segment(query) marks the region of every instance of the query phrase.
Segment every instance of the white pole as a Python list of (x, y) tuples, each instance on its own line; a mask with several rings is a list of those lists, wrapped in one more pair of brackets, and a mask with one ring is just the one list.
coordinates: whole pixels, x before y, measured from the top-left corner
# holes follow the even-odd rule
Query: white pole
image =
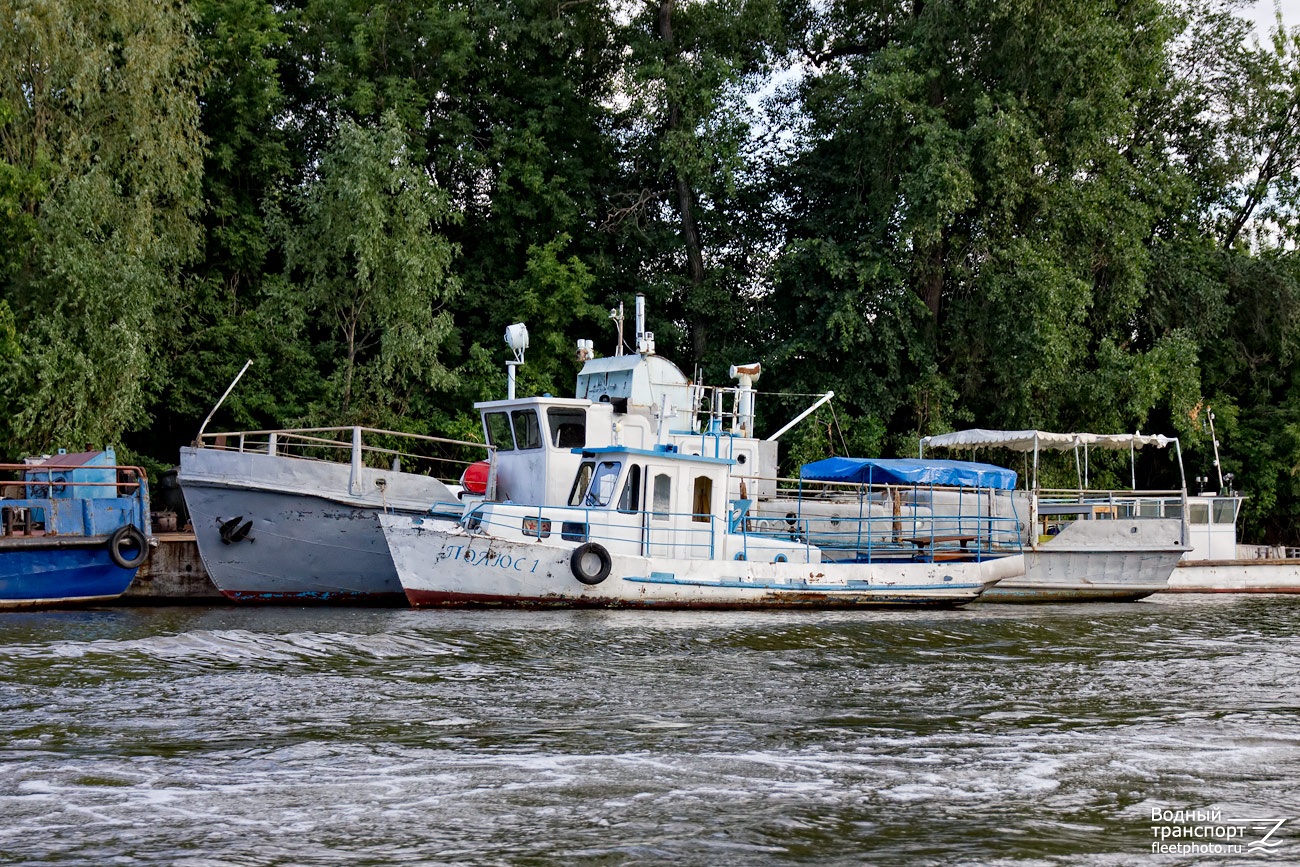
[(834, 391), (829, 391), (818, 400), (775, 433), (771, 435), (766, 439), (769, 441), (775, 441), (782, 435), (796, 425), (821, 406), (830, 400), (834, 397)]
[(196, 446), (202, 446), (202, 437), (207, 425), (215, 413), (253, 362), (251, 358), (246, 361), (241, 371), (237, 374), (221, 397), (206, 418), (200, 428), (195, 441)]

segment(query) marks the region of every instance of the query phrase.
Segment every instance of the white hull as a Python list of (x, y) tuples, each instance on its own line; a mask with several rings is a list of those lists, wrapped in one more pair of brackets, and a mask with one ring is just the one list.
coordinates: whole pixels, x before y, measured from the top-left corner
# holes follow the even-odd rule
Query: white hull
[(540, 605), (604, 607), (747, 608), (901, 606), (954, 606), (972, 601), (995, 582), (1024, 569), (1020, 555), (982, 562), (924, 563), (808, 563), (666, 558), (610, 553), (608, 577), (593, 586), (578, 581), (571, 560), (578, 545), (518, 542), (469, 533), (458, 527), (448, 531), (405, 515), (379, 516), (400, 579), (409, 601), (415, 607), (469, 605)]
[(1168, 582), (1167, 592), (1193, 593), (1300, 593), (1300, 560), (1295, 559), (1184, 561), (1178, 564)]

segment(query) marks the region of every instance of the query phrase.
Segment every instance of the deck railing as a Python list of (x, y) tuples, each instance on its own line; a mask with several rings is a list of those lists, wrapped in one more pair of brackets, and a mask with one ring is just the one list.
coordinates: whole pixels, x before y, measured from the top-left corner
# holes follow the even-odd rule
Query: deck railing
[[(730, 533), (742, 538), (739, 553), (747, 559), (760, 557), (781, 559), (802, 550), (805, 562), (813, 548), (819, 549), (823, 560), (868, 562), (875, 560), (930, 562), (953, 560), (982, 561), (1021, 552), (1023, 525), (1011, 502), (1004, 504), (1011, 514), (943, 511), (905, 516), (875, 511), (859, 515), (766, 517), (751, 511), (755, 503), (733, 500), (728, 515), (658, 512), (622, 513), (605, 508), (570, 506), (537, 506), (526, 509), (471, 508), (462, 520), (466, 527), (500, 537), (546, 540), (555, 537), (571, 543), (598, 542), (628, 553), (681, 558), (717, 558), (722, 535)], [(977, 497), (972, 489), (926, 489), (927, 494), (949, 494), (972, 501)], [(636, 514), (637, 520), (609, 520), (616, 514)]]
[(749, 526), (761, 533), (807, 538), (832, 557), (880, 558), (983, 559), (1019, 552), (1027, 538), (1028, 511), (1025, 493), (985, 488), (928, 485), (865, 485), (860, 483), (779, 479), (776, 501), (756, 503)]
[(354, 467), (391, 468), (398, 471), (429, 476), (454, 485), (467, 467), (478, 461), (493, 458), (495, 447), (482, 443), (355, 426), (246, 431), (203, 434), (197, 444), (204, 448), (262, 454), (338, 463), (351, 463)]
[(123, 465), (46, 466), (39, 464), (0, 464), (0, 535), (7, 537), (37, 536), (59, 534), (89, 534), (100, 524), (128, 520), (147, 531), (149, 521), (147, 474), (142, 467)]

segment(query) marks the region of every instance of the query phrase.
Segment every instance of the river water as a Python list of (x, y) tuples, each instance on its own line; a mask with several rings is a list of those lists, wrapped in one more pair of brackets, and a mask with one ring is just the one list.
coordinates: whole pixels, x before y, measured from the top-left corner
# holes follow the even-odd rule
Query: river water
[(441, 611), (263, 608), (135, 608), (4, 614), (0, 626), (0, 863), (113, 865), (766, 864), (1006, 865), (1300, 863), (1300, 598), (1164, 597), (1135, 604), (971, 607), (947, 612), (786, 613)]

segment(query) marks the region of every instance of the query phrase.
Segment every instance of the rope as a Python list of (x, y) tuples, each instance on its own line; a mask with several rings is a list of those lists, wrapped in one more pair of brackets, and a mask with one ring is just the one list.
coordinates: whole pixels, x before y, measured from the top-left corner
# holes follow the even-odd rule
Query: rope
[(842, 430), (839, 424), (837, 415), (834, 409), (833, 402), (826, 404), (830, 409), (832, 417), (832, 423), (835, 430), (839, 435), (844, 456), (848, 456), (849, 452)]

